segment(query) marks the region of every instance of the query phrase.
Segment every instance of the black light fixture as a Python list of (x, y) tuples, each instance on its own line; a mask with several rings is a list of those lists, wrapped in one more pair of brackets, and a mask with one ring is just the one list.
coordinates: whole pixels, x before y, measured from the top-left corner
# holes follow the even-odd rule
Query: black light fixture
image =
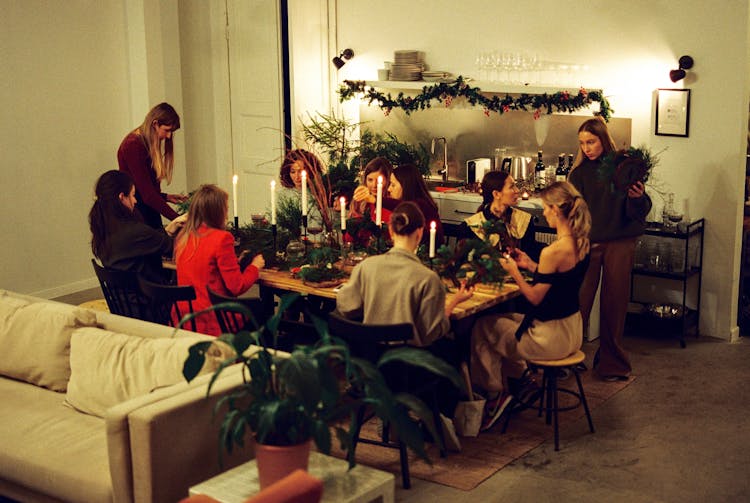
[(678, 69), (670, 70), (669, 75), (671, 81), (675, 83), (684, 78), (685, 78), (686, 74), (685, 70), (691, 69), (694, 65), (694, 61), (692, 57), (688, 55), (684, 55), (679, 58), (678, 63)]
[(332, 61), (335, 66), (337, 70), (342, 68), (346, 62), (343, 60), (348, 60), (352, 58), (354, 54), (353, 50), (349, 48), (342, 50), (339, 56), (333, 58)]

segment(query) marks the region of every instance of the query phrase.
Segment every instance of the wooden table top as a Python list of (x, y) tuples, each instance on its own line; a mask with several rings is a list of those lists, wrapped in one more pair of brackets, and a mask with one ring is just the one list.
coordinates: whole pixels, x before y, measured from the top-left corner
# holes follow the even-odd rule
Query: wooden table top
[[(477, 285), (473, 297), (457, 305), (450, 318), (457, 321), (482, 311), (520, 295), (518, 286), (513, 283), (506, 283), (502, 288), (481, 284)], [(259, 283), (263, 286), (293, 292), (318, 296), (326, 298), (335, 299), (337, 294), (333, 287), (327, 288), (321, 288), (305, 284), (301, 279), (293, 278), (289, 271), (279, 271), (264, 269), (260, 271)], [(446, 297), (446, 303), (450, 302), (455, 292), (455, 288), (449, 287)]]

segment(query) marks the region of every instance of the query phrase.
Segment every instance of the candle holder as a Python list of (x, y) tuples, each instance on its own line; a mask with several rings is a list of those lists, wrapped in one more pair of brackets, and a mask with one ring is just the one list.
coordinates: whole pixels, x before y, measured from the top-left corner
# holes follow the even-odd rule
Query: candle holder
[(303, 241), (307, 242), (307, 236), (308, 220), (308, 216), (306, 215), (302, 215), (303, 235)]
[(277, 224), (271, 224), (271, 228), (273, 245), (274, 256), (276, 256), (277, 250)]
[(235, 230), (238, 230), (239, 228), (239, 220), (237, 215), (235, 215), (234, 218), (234, 226)]

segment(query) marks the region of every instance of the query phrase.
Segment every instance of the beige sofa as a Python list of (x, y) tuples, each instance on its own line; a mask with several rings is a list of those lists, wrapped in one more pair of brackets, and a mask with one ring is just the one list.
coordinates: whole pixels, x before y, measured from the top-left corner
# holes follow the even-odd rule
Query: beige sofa
[[(205, 396), (212, 366), (225, 356), (223, 348), (216, 348), (203, 370), (207, 373), (189, 384), (178, 374), (188, 346), (205, 336), (152, 324), (0, 290), (0, 459), (0, 495), (23, 501), (140, 502), (174, 502), (187, 495), (189, 487), (222, 471), (218, 462), (218, 420), (212, 422), (212, 409), (216, 399), (241, 382), (240, 367), (229, 367), (218, 381), (209, 400)], [(247, 448), (225, 457), (223, 470), (253, 457), (250, 441)]]

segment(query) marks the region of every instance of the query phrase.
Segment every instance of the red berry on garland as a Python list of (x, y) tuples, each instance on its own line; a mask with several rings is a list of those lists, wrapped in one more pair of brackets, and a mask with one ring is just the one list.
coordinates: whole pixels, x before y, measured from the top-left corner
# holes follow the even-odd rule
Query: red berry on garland
[(490, 113), (490, 112), (489, 108), (484, 108), (484, 115), (488, 117), (489, 117)]
[(451, 106), (452, 102), (452, 98), (451, 96), (447, 96), (445, 99), (445, 104), (446, 108)]
[(540, 109), (536, 109), (534, 112), (533, 116), (534, 120), (538, 120), (540, 117), (541, 113)]
[(588, 93), (585, 88), (581, 88), (579, 92), (580, 95), (584, 98), (586, 98), (588, 94)]
[(508, 112), (510, 111), (510, 107), (507, 105), (503, 105), (502, 108), (503, 112)]

